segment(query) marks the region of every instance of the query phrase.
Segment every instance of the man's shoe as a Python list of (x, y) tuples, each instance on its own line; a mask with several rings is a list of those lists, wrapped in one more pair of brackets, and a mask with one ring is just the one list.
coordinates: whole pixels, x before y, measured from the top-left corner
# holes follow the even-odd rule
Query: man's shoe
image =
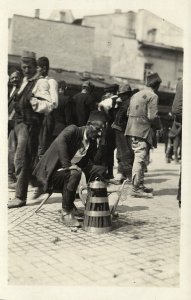
[(62, 209), (60, 221), (68, 227), (81, 227), (81, 225), (75, 217), (73, 213), (74, 212), (67, 212), (63, 210)]
[(8, 201), (8, 206), (9, 210), (11, 208), (16, 208), (21, 207), (26, 205), (26, 200), (22, 200), (18, 198), (15, 198), (15, 199)]
[(147, 187), (142, 184), (142, 186), (141, 184), (139, 188), (143, 190), (144, 192), (149, 193), (153, 193), (153, 188), (151, 188)]
[(42, 188), (40, 187), (36, 188), (36, 189), (33, 194), (32, 199), (36, 199), (40, 197), (44, 192)]
[(171, 163), (171, 159), (170, 158), (166, 158), (166, 163)]
[(74, 203), (73, 204), (73, 208), (72, 212), (74, 215), (75, 216), (79, 218), (83, 218), (84, 216), (84, 214), (78, 210)]
[(15, 190), (16, 188), (16, 182), (9, 182), (8, 185), (8, 189)]
[(108, 183), (112, 184), (119, 185), (122, 183), (122, 180), (110, 179), (109, 178)]
[(142, 189), (141, 188), (137, 189), (133, 189), (131, 193), (131, 196), (139, 198), (153, 198), (153, 194), (151, 193), (146, 192)]

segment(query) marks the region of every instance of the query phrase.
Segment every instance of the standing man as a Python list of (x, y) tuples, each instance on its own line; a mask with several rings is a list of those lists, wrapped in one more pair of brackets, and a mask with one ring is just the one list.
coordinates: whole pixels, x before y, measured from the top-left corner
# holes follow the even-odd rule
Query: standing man
[(113, 128), (111, 126), (114, 120), (114, 114), (116, 102), (117, 97), (118, 99), (117, 93), (119, 88), (119, 84), (112, 84), (104, 88), (104, 95), (102, 96), (102, 100), (98, 105), (98, 109), (102, 111), (106, 114), (107, 120), (107, 125), (105, 135), (106, 150), (105, 161), (107, 168), (107, 179), (111, 179), (114, 178), (113, 172), (114, 162), (114, 152), (116, 147), (115, 140), (115, 132)]
[(72, 100), (68, 93), (68, 87), (66, 82), (65, 81), (61, 81), (58, 85), (58, 106), (57, 108), (53, 110), (52, 114), (53, 114), (54, 121), (53, 138), (54, 139), (58, 136), (65, 127), (72, 124)]
[(120, 184), (124, 181), (122, 180), (129, 179), (130, 183), (131, 182), (132, 178), (132, 169), (134, 158), (134, 153), (131, 147), (131, 145), (130, 138), (124, 135), (128, 119), (127, 114), (127, 110), (129, 106), (132, 92), (131, 88), (129, 84), (123, 84), (119, 86), (118, 96), (118, 100), (117, 98), (116, 102), (118, 106), (114, 121), (112, 125), (112, 127), (115, 131), (115, 136), (117, 152), (118, 168), (118, 172), (115, 180), (114, 181), (110, 180), (110, 182), (112, 182), (116, 184)]
[(53, 139), (54, 120), (52, 112), (54, 109), (58, 107), (58, 85), (56, 80), (48, 76), (49, 70), (49, 59), (46, 57), (40, 57), (37, 61), (37, 69), (38, 79), (35, 86), (33, 90), (33, 96), (30, 102), (32, 106), (34, 111), (45, 115), (43, 119), (39, 137), (39, 143), (38, 156), (39, 160), (42, 155), (43, 155), (50, 145)]
[(10, 76), (9, 81), (12, 87), (10, 92), (8, 96), (8, 146), (8, 184), (9, 188), (14, 189), (15, 189), (15, 184), (16, 180), (15, 176), (14, 157), (15, 155), (16, 143), (14, 131), (14, 117), (15, 113), (14, 106), (14, 97), (18, 90), (21, 83), (21, 73), (17, 70), (16, 70), (12, 72)]
[(92, 95), (93, 89), (94, 89), (94, 85), (89, 81), (84, 81), (82, 85), (82, 89), (81, 92), (74, 95), (72, 100), (73, 110), (73, 124), (75, 124), (77, 126), (85, 126), (89, 117), (91, 111), (95, 109), (95, 100)]
[[(176, 127), (179, 131), (178, 136), (179, 134), (180, 143), (182, 143), (182, 115), (183, 97), (183, 80), (181, 79), (177, 84), (175, 97), (173, 102), (172, 109), (172, 113), (175, 119), (174, 122), (174, 127)], [(180, 170), (179, 184), (178, 188), (177, 199), (179, 202), (179, 207), (181, 207), (181, 172)]]
[(158, 97), (156, 94), (161, 82), (161, 78), (159, 77), (158, 73), (154, 73), (147, 76), (147, 83), (145, 88), (132, 96), (130, 103), (128, 114), (128, 119), (127, 126), (124, 134), (131, 137), (132, 148), (134, 152), (134, 160), (132, 172), (132, 196), (139, 197), (144, 197), (148, 198), (153, 196), (151, 190), (144, 188), (144, 167), (145, 163), (149, 150), (149, 149), (153, 147), (153, 129), (159, 129), (157, 126), (159, 122), (158, 111)]
[(94, 180), (97, 175), (104, 180), (105, 167), (99, 165), (99, 158), (95, 156), (100, 145), (97, 145), (97, 139), (101, 137), (103, 131), (105, 126), (105, 118), (104, 114), (98, 111), (93, 111), (90, 116), (86, 126), (78, 127), (75, 125), (71, 125), (65, 128), (54, 141), (41, 159), (33, 172), (40, 184), (38, 197), (41, 193), (56, 189), (62, 191), (62, 212), (61, 221), (67, 226), (80, 226), (79, 222), (75, 218), (73, 212), (75, 197), (77, 188), (80, 181), (82, 171), (84, 172), (87, 181)]
[(16, 185), (15, 198), (8, 203), (8, 208), (12, 208), (19, 207), (26, 205), (28, 186), (29, 180), (32, 173), (32, 169), (33, 163), (37, 153), (38, 145), (39, 134), (42, 122), (43, 115), (38, 113), (34, 111), (30, 102), (32, 96), (33, 90), (38, 78), (38, 74), (36, 72), (36, 61), (34, 52), (24, 51), (21, 60), (21, 67), (24, 77), (20, 87), (14, 98), (15, 119), (15, 123), (14, 132), (16, 139), (16, 150), (14, 164), (15, 162), (15, 171), (17, 180)]

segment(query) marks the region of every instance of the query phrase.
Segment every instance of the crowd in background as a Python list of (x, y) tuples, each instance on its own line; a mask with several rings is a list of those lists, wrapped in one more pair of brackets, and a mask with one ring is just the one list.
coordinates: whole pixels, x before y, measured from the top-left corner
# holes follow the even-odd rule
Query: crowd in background
[[(29, 184), (37, 187), (36, 198), (45, 190), (45, 185), (49, 185), (50, 181), (45, 183), (42, 178), (47, 178), (49, 163), (44, 161), (56, 159), (54, 167), (57, 173), (49, 175), (54, 186), (64, 186), (63, 197), (63, 209), (71, 218), (71, 211), (74, 204), (76, 190), (81, 175), (80, 170), (84, 172), (88, 181), (90, 176), (99, 174), (107, 183), (120, 184), (127, 179), (132, 186), (132, 196), (139, 197), (153, 197), (153, 190), (144, 186), (144, 174), (147, 170), (150, 149), (157, 147), (157, 134), (161, 135), (162, 131), (166, 138), (165, 147), (166, 163), (172, 162), (179, 163), (181, 158), (182, 99), (182, 80), (179, 81), (171, 112), (167, 115), (165, 132), (158, 114), (158, 100), (157, 91), (162, 81), (158, 73), (152, 73), (147, 76), (146, 86), (141, 90), (133, 90), (129, 84), (113, 84), (106, 86), (100, 99), (94, 99), (94, 85), (89, 81), (82, 81), (81, 91), (73, 96), (69, 95), (68, 91), (67, 80), (58, 83), (48, 76), (49, 68), (49, 61), (47, 57), (41, 57), (37, 60), (34, 52), (24, 51), (21, 60), (22, 73), (16, 69), (11, 72), (9, 80), (8, 111), (9, 116), (8, 129), (8, 170), (9, 188), (15, 189), (15, 198), (8, 203), (9, 208), (19, 207), (26, 205), (27, 193)], [(113, 175), (115, 148), (117, 163), (117, 176)], [(181, 202), (180, 182), (177, 199)], [(85, 128), (82, 133), (77, 128)], [(62, 176), (57, 172), (62, 168)], [(72, 216), (72, 224), (77, 223)], [(44, 170), (43, 176), (38, 174)], [(66, 206), (67, 198), (70, 205)]]

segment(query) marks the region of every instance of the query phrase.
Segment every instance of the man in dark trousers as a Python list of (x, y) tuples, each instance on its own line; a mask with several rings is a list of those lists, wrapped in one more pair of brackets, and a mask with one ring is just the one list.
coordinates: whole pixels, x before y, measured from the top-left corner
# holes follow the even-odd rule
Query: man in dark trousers
[(21, 60), (21, 68), (24, 75), (21, 85), (19, 89), (14, 97), (15, 123), (14, 128), (14, 132), (16, 139), (16, 149), (14, 162), (15, 166), (15, 172), (17, 180), (16, 187), (15, 198), (9, 201), (8, 208), (15, 208), (20, 207), (26, 205), (27, 194), (28, 190), (28, 184), (31, 177), (33, 164), (35, 158), (37, 153), (38, 145), (39, 140), (38, 139), (41, 126), (42, 122), (42, 115), (34, 111), (30, 102), (32, 97), (33, 91), (38, 78), (38, 74), (36, 72), (36, 61), (34, 52), (24, 51)]
[(132, 172), (132, 196), (139, 197), (143, 197), (148, 198), (153, 196), (149, 189), (145, 188), (144, 183), (144, 168), (149, 149), (153, 147), (153, 130), (158, 129), (158, 123), (160, 123), (158, 115), (158, 97), (156, 93), (160, 85), (161, 80), (158, 73), (154, 73), (147, 76), (147, 80), (146, 87), (142, 90), (132, 96), (128, 112), (128, 120), (126, 129), (124, 134), (131, 138), (132, 148), (134, 152), (134, 160)]
[[(177, 84), (175, 97), (173, 102), (172, 109), (172, 114), (174, 117), (174, 127), (177, 129), (180, 140), (182, 143), (182, 116), (183, 98), (183, 80), (181, 79)], [(178, 188), (177, 199), (179, 202), (179, 207), (181, 207), (181, 171), (180, 173), (179, 184)]]
[(100, 138), (105, 127), (105, 117), (103, 113), (98, 111), (93, 111), (90, 116), (86, 126), (78, 127), (75, 125), (71, 125), (65, 128), (54, 141), (39, 162), (34, 171), (33, 174), (37, 179), (40, 185), (38, 197), (41, 193), (56, 189), (62, 191), (62, 210), (61, 221), (67, 226), (75, 227), (80, 225), (74, 215), (73, 211), (76, 191), (80, 181), (82, 170), (84, 173), (88, 182), (98, 176), (104, 180), (105, 167), (99, 165), (100, 157), (96, 154), (101, 152), (98, 151), (97, 139)]
[(11, 89), (8, 95), (8, 145), (8, 182), (9, 188), (14, 189), (15, 189), (15, 185), (16, 179), (15, 175), (14, 158), (16, 147), (16, 141), (14, 133), (14, 117), (15, 113), (14, 108), (14, 97), (18, 90), (21, 82), (21, 72), (15, 69), (11, 74), (9, 80), (10, 86), (11, 84)]
[(114, 162), (114, 151), (116, 147), (115, 138), (115, 132), (113, 128), (111, 126), (114, 120), (114, 109), (116, 101), (116, 99), (119, 97), (115, 94), (117, 94), (119, 86), (118, 84), (112, 84), (104, 88), (104, 95), (102, 96), (102, 100), (98, 105), (98, 109), (102, 111), (106, 114), (107, 120), (107, 126), (106, 130), (105, 135), (106, 150), (105, 161), (107, 168), (107, 179), (110, 179), (114, 178), (113, 172)]
[(129, 137), (125, 136), (124, 134), (126, 127), (128, 119), (127, 114), (127, 110), (129, 106), (132, 92), (131, 88), (129, 84), (123, 84), (119, 86), (118, 97), (116, 101), (117, 105), (115, 117), (112, 127), (115, 131), (115, 136), (117, 152), (118, 168), (118, 172), (115, 180), (110, 180), (110, 182), (112, 182), (116, 184), (120, 184), (124, 181), (122, 180), (129, 179), (130, 183), (131, 182), (132, 178), (132, 169), (134, 158), (134, 153), (131, 147), (131, 143)]
[(75, 124), (77, 126), (85, 126), (89, 117), (90, 112), (95, 109), (95, 100), (92, 94), (94, 87), (94, 85), (89, 81), (84, 81), (82, 84), (82, 88), (81, 92), (74, 95), (72, 100), (73, 110), (73, 124)]

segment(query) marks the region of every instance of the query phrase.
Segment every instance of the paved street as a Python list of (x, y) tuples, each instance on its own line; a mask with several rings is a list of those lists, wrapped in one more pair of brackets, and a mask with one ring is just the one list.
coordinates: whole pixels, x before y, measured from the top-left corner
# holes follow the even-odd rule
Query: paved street
[[(37, 201), (31, 200), (32, 189), (29, 193), (28, 206), (9, 210), (9, 285), (61, 285), (66, 286), (71, 285), (140, 287), (138, 286), (153, 287), (179, 287), (179, 249), (180, 227), (180, 211), (176, 199), (180, 165), (166, 164), (164, 156), (164, 146), (160, 145), (151, 154), (151, 163), (148, 168), (145, 184), (154, 188), (154, 199), (141, 199), (128, 196), (126, 200), (119, 203), (118, 209), (119, 217), (114, 220), (112, 224), (113, 230), (106, 234), (92, 234), (79, 229), (75, 232), (59, 223), (59, 210), (61, 206), (61, 199), (59, 194), (54, 194), (38, 213), (34, 214), (35, 209), (42, 199)], [(77, 200), (76, 204), (80, 210), (84, 210), (81, 200)], [(110, 204), (117, 198), (114, 192), (109, 198)], [(110, 189), (120, 188), (117, 186), (109, 186)], [(10, 192), (10, 198), (14, 196), (14, 192)]]

